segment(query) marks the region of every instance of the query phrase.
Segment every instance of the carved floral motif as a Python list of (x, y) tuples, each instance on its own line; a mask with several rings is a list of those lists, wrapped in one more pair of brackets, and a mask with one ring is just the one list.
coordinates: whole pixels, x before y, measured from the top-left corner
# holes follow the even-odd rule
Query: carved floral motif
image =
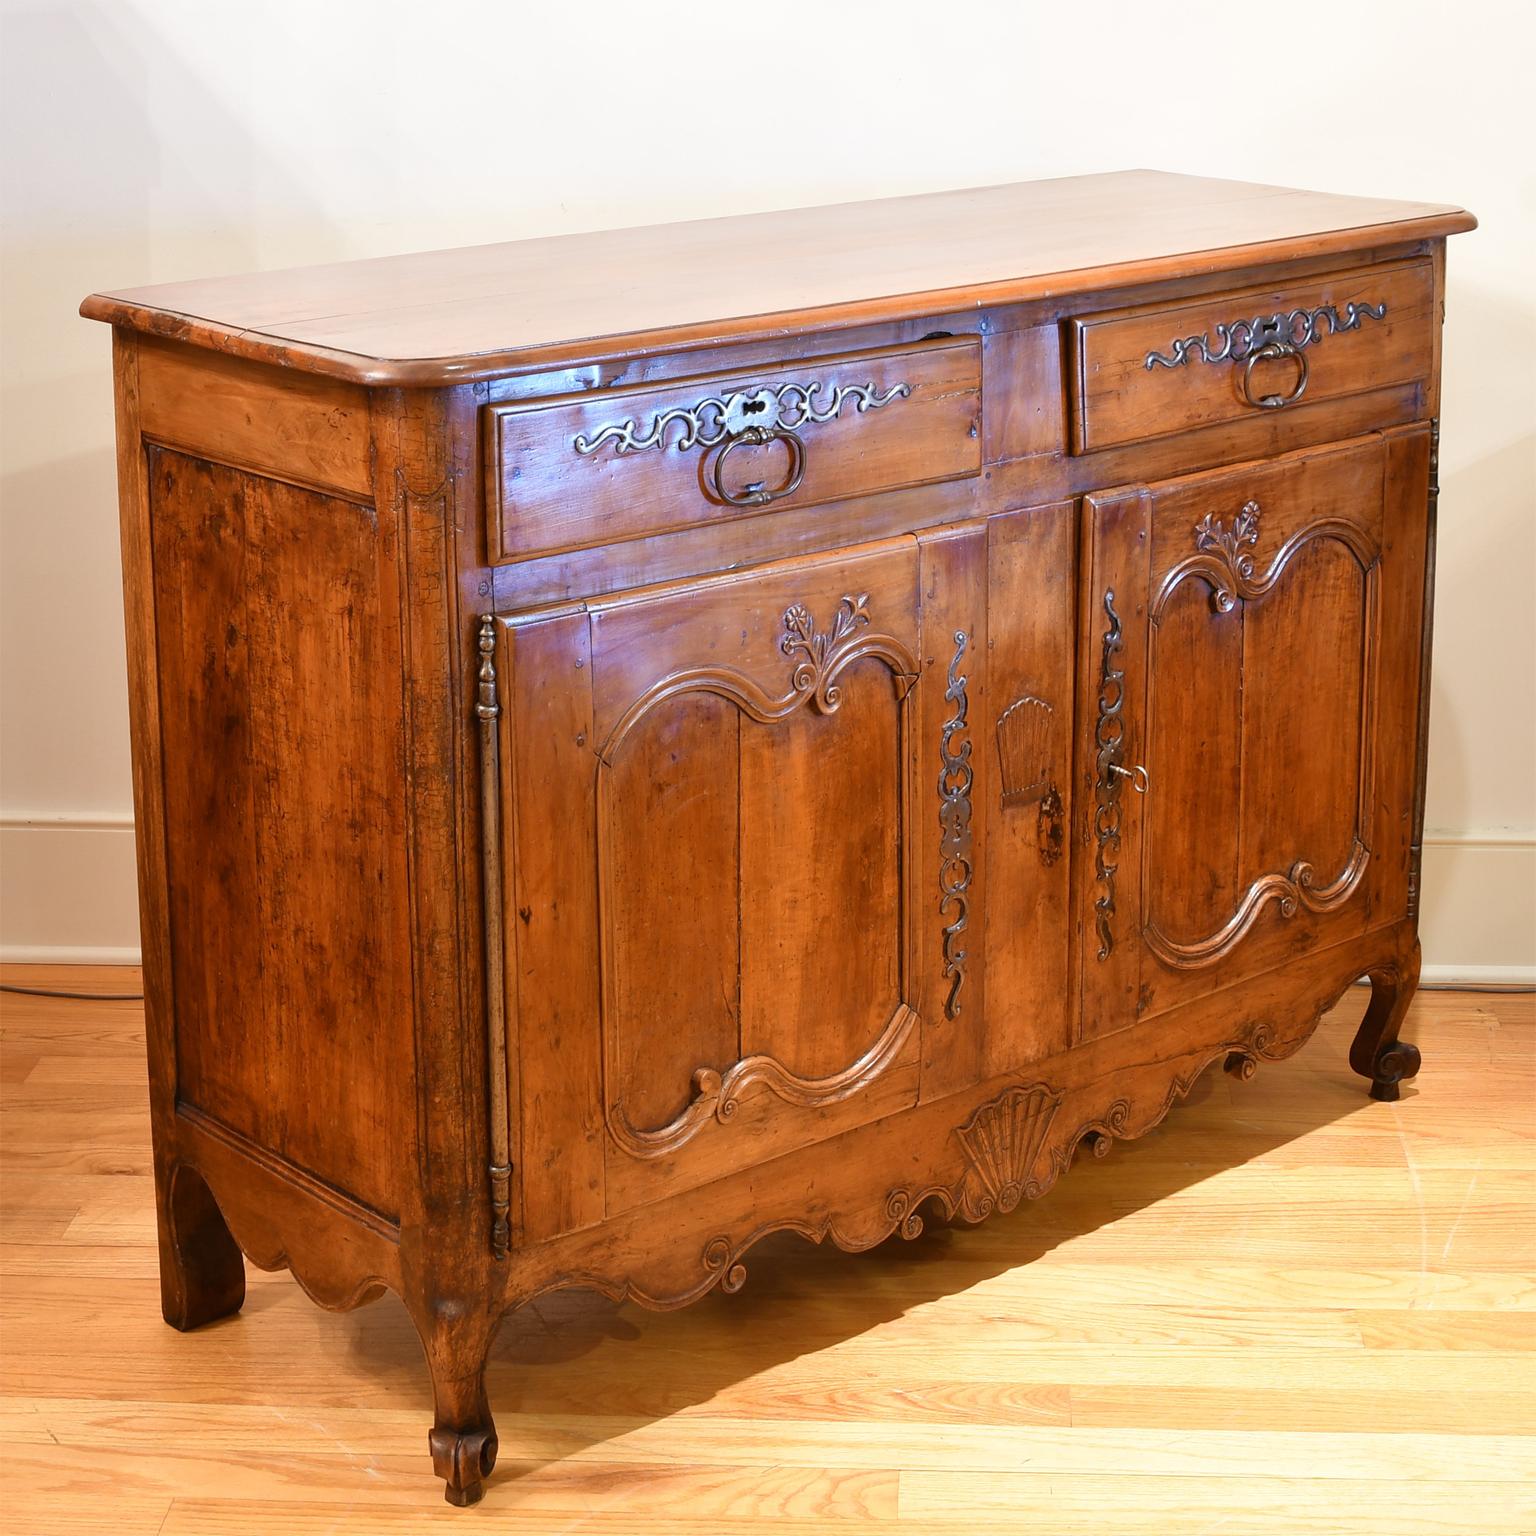
[(792, 605), (783, 616), (784, 633), (779, 647), (786, 656), (800, 658), (792, 673), (791, 686), (796, 697), (808, 697), (822, 713), (834, 713), (841, 703), (841, 694), (835, 683), (842, 657), (851, 647), (858, 632), (869, 625), (868, 594), (855, 595), (844, 595), (827, 634), (817, 632), (810, 611), (802, 604)]
[(1260, 506), (1255, 500), (1250, 500), (1241, 507), (1230, 529), (1209, 512), (1194, 529), (1196, 547), (1200, 552), (1210, 554), (1226, 567), (1230, 579), (1213, 587), (1212, 604), (1215, 611), (1228, 612), (1236, 605), (1235, 588), (1252, 580), (1255, 560), (1246, 550), (1256, 547), (1259, 537)]

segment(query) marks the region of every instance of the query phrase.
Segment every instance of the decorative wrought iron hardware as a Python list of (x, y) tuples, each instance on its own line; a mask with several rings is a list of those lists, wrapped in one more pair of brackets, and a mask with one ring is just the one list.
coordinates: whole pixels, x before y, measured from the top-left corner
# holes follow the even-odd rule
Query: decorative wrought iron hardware
[(1116, 913), (1115, 884), (1121, 840), (1120, 794), (1124, 737), (1124, 670), (1115, 664), (1123, 648), (1123, 631), (1112, 588), (1105, 591), (1103, 605), (1108, 621), (1102, 640), (1101, 679), (1098, 701), (1099, 711), (1095, 729), (1096, 765), (1094, 834), (1096, 843), (1095, 876), (1101, 892), (1095, 901), (1095, 922), (1099, 943), (1097, 959), (1107, 961), (1114, 948), (1113, 921)]
[(1363, 318), (1385, 319), (1386, 304), (1352, 303), (1346, 304), (1343, 319), (1333, 305), (1241, 319), (1230, 324), (1217, 324), (1214, 329), (1214, 343), (1210, 332), (1173, 339), (1170, 352), (1148, 351), (1143, 365), (1148, 371), (1159, 365), (1170, 369), (1186, 364), (1193, 356), (1206, 363), (1241, 362), (1266, 346), (1283, 346), (1297, 352), (1322, 340), (1326, 335), (1357, 330)]
[(959, 739), (968, 732), (967, 676), (958, 671), (970, 639), (964, 630), (954, 632), (955, 650), (949, 666), (945, 698), (955, 707), (943, 724), (940, 740), (941, 770), (938, 779), (940, 828), (939, 913), (948, 920), (943, 930), (944, 976), (951, 984), (943, 1007), (946, 1018), (957, 1019), (962, 1007), (960, 996), (969, 951), (959, 946), (968, 922), (968, 894), (973, 871), (973, 854), (971, 790), (974, 778), (971, 741)]
[(818, 381), (807, 384), (793, 382), (703, 399), (691, 407), (670, 409), (654, 415), (644, 427), (633, 417), (603, 426), (593, 435), (578, 434), (572, 443), (577, 454), (590, 455), (612, 442), (616, 456), (666, 447), (673, 427), (681, 429), (669, 445), (682, 452), (696, 447), (710, 449), (749, 432), (796, 431), (835, 420), (849, 402), (860, 414), (912, 395), (912, 385), (902, 381), (883, 391), (873, 382), (828, 385)]

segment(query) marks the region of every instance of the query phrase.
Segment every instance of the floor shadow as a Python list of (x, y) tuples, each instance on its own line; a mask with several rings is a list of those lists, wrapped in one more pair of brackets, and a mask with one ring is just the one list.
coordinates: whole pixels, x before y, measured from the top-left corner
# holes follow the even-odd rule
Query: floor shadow
[[(783, 1364), (879, 1329), (905, 1313), (1038, 1260), (1053, 1250), (1371, 1106), (1365, 1083), (1346, 1066), (1347, 1046), (1370, 994), (1358, 987), (1329, 1015), (1310, 1044), (1288, 1061), (1265, 1066), (1251, 1083), (1235, 1083), (1213, 1065), (1163, 1123), (1138, 1141), (1115, 1143), (1108, 1158), (1082, 1157), (1042, 1200), (976, 1227), (928, 1225), (915, 1241), (893, 1239), (861, 1255), (785, 1234), (770, 1237), (747, 1254), (748, 1284), (735, 1296), (714, 1293), (680, 1312), (655, 1313), (580, 1291), (552, 1293), (506, 1319), (493, 1353), (487, 1384), (503, 1447), (494, 1482), (506, 1485), (559, 1457), (518, 1460), (518, 1414), (561, 1419), (562, 1455), (576, 1454), (639, 1425), (695, 1407)], [(426, 1422), (432, 1403), (421, 1355), (403, 1308), (395, 1298), (347, 1317), (351, 1364), (365, 1375), (388, 1378), (391, 1402), (419, 1404)], [(1020, 1401), (1020, 1422), (1048, 1422), (1049, 1408)], [(939, 1404), (934, 1422), (958, 1422)], [(1404, 1084), (1405, 1106), (1417, 1091)], [(1404, 1035), (1416, 1033), (1412, 1014)]]

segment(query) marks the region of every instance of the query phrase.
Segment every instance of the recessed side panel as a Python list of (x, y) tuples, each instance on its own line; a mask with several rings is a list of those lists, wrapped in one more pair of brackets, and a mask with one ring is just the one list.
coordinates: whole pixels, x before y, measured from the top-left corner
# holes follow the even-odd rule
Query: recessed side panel
[(404, 850), (400, 647), (394, 533), (372, 508), (153, 447), (148, 462), (162, 723), (178, 1103), (392, 1219), (411, 1138), (410, 946)]

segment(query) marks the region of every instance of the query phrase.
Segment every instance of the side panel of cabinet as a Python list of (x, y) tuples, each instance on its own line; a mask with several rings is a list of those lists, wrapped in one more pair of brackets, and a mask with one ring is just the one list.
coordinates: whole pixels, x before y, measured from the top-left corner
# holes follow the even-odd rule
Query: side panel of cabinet
[(180, 1111), (211, 1121), (239, 1143), (289, 1164), (394, 1222), (411, 1146), (412, 1010), (405, 816), (399, 766), (405, 748), (397, 527), (368, 503), (341, 499), (152, 445), (145, 457), (163, 740), (170, 981), (174, 998), (176, 1099)]
[(1282, 964), (1288, 958), (1405, 914), (1414, 771), (1411, 723), (1416, 717), (1427, 472), (1427, 431), (1392, 436), (1089, 499), (1080, 674), (1078, 928), (1085, 1036), (1098, 1036)]

